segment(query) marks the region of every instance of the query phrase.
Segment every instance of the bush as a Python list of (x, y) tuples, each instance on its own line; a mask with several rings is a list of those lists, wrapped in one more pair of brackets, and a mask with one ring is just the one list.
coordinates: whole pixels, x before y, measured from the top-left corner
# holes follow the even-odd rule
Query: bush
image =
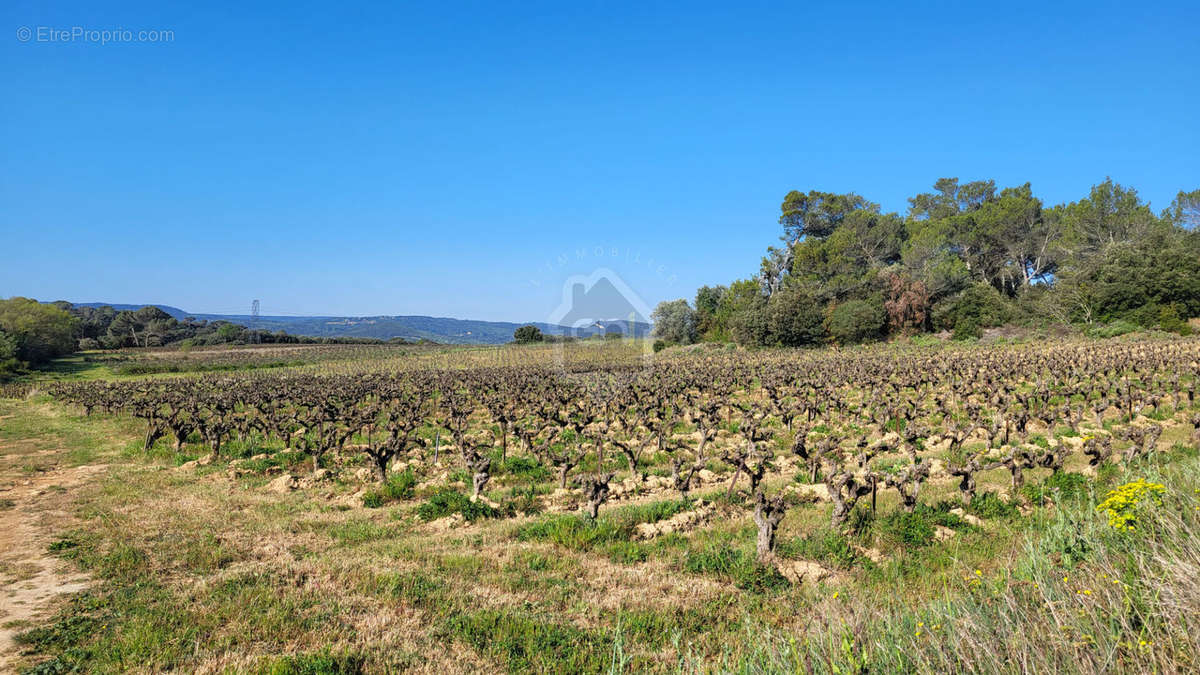
[(978, 282), (967, 288), (954, 300), (941, 303), (934, 309), (933, 320), (936, 328), (957, 331), (959, 325), (965, 321), (964, 327), (970, 326), (972, 322), (980, 328), (999, 326), (1013, 320), (1015, 312), (1012, 303), (988, 283)]
[(533, 482), (525, 488), (520, 488), (514, 485), (510, 490), (509, 497), (506, 503), (506, 508), (511, 508), (514, 512), (526, 515), (533, 515), (541, 512), (543, 508), (537, 498), (537, 492)]
[(796, 286), (788, 286), (774, 293), (768, 301), (767, 310), (767, 321), (770, 342), (778, 346), (793, 347), (816, 344), (820, 342), (823, 336), (823, 330), (820, 307), (813, 298)]
[(1160, 309), (1158, 317), (1158, 325), (1161, 330), (1186, 336), (1191, 335), (1192, 331), (1187, 322), (1181, 318), (1178, 311), (1174, 305), (1166, 305)]
[(601, 545), (629, 540), (633, 536), (636, 526), (643, 523), (655, 523), (687, 510), (691, 506), (686, 500), (666, 500), (639, 505), (634, 505), (613, 509), (595, 520), (582, 516), (570, 514), (557, 515), (523, 526), (517, 530), (516, 537), (520, 540), (547, 540), (569, 549), (578, 551), (591, 550)]
[(959, 320), (954, 327), (953, 340), (958, 341), (963, 341), (973, 339), (977, 340), (982, 337), (982, 329), (977, 320), (971, 317), (967, 317)]
[(20, 363), (16, 357), (17, 353), (17, 345), (15, 339), (8, 335), (2, 330), (0, 330), (0, 382), (18, 371), (20, 367)]
[(739, 309), (729, 317), (730, 332), (736, 343), (745, 346), (762, 346), (768, 344), (770, 340), (770, 327), (766, 301), (759, 299)]
[[(0, 301), (0, 330), (10, 338), (15, 351), (12, 357), (31, 365), (40, 365), (53, 358), (73, 352), (78, 347), (74, 334), (76, 319), (59, 307), (49, 304), (43, 304), (28, 298), (16, 297)], [(0, 361), (7, 360), (3, 352), (10, 350), (6, 339), (0, 346)]]
[(934, 506), (919, 503), (912, 513), (901, 511), (893, 512), (879, 519), (879, 530), (883, 537), (897, 545), (917, 547), (928, 545), (934, 541), (937, 526), (958, 530), (971, 529), (970, 525), (960, 517), (950, 512), (951, 504), (944, 502)]
[(853, 300), (834, 307), (825, 322), (826, 331), (834, 342), (841, 344), (855, 344), (877, 339), (882, 336), (887, 317), (881, 303), (867, 300)]
[(600, 545), (626, 539), (632, 533), (606, 517), (602, 517), (595, 520), (572, 514), (561, 514), (519, 527), (516, 533), (516, 539), (524, 541), (539, 540), (550, 541), (569, 550), (580, 551), (592, 550)]
[(1116, 337), (1138, 331), (1140, 327), (1124, 319), (1120, 319), (1107, 324), (1100, 323), (1094, 324), (1085, 332), (1092, 337), (1104, 339)]
[(670, 343), (661, 339), (657, 339), (653, 344), (653, 350), (655, 354), (670, 346)]
[(388, 477), (382, 488), (383, 497), (393, 500), (399, 500), (411, 498), (417, 482), (417, 480), (411, 469), (406, 469), (405, 471)]
[(544, 337), (542, 332), (537, 326), (531, 325), (525, 325), (518, 328), (514, 332), (514, 340), (520, 344), (528, 344), (543, 341)]
[(1138, 511), (1149, 506), (1162, 506), (1162, 496), (1166, 490), (1165, 485), (1147, 482), (1144, 478), (1138, 480), (1124, 484), (1108, 492), (1105, 500), (1095, 508), (1107, 516), (1109, 525), (1116, 530), (1133, 530), (1137, 521)]
[(689, 344), (695, 341), (697, 334), (697, 326), (696, 313), (683, 298), (677, 300), (660, 302), (653, 311), (650, 318), (653, 324), (652, 336), (679, 344)]

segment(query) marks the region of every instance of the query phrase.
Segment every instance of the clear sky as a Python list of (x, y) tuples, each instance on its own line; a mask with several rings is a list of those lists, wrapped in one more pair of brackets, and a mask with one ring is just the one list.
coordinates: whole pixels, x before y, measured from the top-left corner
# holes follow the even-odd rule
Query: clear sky
[[(10, 0), (0, 10), (0, 296), (170, 304), (195, 312), (247, 312), (252, 298), (261, 298), (263, 314), (416, 314), (519, 321), (543, 319), (557, 306), (565, 277), (609, 267), (650, 304), (753, 273), (766, 246), (776, 242), (778, 205), (788, 190), (856, 191), (894, 211), (941, 176), (996, 179), (1001, 186), (1029, 182), (1047, 203), (1075, 200), (1108, 174), (1162, 208), (1178, 190), (1200, 188), (1200, 2), (815, 3), (684, 2), (266, 3), (71, 2)], [(170, 30), (170, 42), (50, 41), (44, 29)]]

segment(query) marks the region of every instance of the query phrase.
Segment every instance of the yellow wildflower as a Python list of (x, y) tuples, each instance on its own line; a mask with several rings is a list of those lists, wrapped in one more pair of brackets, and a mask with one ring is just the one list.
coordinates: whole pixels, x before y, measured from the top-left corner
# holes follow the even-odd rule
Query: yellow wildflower
[(1158, 506), (1162, 505), (1162, 496), (1166, 490), (1165, 485), (1147, 482), (1144, 478), (1120, 486), (1108, 492), (1104, 501), (1095, 508), (1107, 515), (1109, 525), (1115, 529), (1130, 531), (1134, 529), (1133, 524), (1136, 520), (1136, 511), (1139, 505), (1148, 502)]

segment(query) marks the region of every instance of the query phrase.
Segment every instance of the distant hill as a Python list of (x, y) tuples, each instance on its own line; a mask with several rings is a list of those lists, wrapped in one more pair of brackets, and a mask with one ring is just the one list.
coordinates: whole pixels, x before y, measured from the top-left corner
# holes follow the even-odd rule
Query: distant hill
[(75, 306), (96, 308), (106, 306), (111, 306), (114, 310), (121, 311), (133, 311), (149, 305), (157, 307), (178, 320), (190, 315), (183, 310), (175, 307), (155, 303), (133, 304), (95, 302), (86, 302), (84, 303), (73, 303)]
[[(532, 323), (548, 334), (584, 337), (611, 332), (627, 333), (627, 322), (605, 321), (578, 329), (542, 322), (528, 322), (522, 323), (470, 320), (415, 315), (363, 317), (327, 316), (298, 317), (294, 316), (259, 316), (253, 328), (274, 332), (281, 330), (293, 335), (321, 337), (362, 337), (386, 339), (399, 337), (410, 340), (425, 339), (447, 344), (500, 344), (512, 341), (515, 328)], [(164, 305), (155, 305), (178, 320), (189, 316), (210, 321), (219, 320), (250, 326), (254, 318), (247, 314), (234, 315), (191, 313), (178, 308)], [(107, 304), (118, 310), (134, 310), (146, 305), (111, 303), (74, 303), (80, 306), (99, 307)], [(633, 325), (634, 336), (645, 337), (649, 335), (651, 324), (636, 321)]]

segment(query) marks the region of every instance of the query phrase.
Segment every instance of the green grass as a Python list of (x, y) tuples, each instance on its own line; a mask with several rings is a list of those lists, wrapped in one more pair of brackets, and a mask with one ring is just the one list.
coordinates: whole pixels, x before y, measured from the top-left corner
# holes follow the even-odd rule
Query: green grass
[[(139, 435), (140, 425), (134, 420), (98, 414), (88, 417), (78, 411), (53, 404), (48, 397), (40, 396), (28, 401), (0, 399), (0, 416), (6, 417), (0, 427), (0, 444), (14, 444), (4, 451), (3, 459), (15, 458), (22, 454), (33, 455), (40, 451), (56, 451), (55, 461), (60, 461), (67, 466), (77, 466), (96, 463), (106, 456), (118, 453), (126, 444), (129, 438)], [(30, 466), (37, 467), (42, 459), (38, 458)]]
[(254, 671), (261, 675), (355, 675), (362, 672), (365, 660), (359, 653), (334, 653), (327, 649), (318, 652), (272, 658)]
[(983, 519), (1004, 519), (1018, 517), (1019, 509), (1010, 502), (1005, 501), (992, 491), (985, 491), (975, 495), (971, 502), (964, 510), (968, 513)]
[(223, 363), (183, 362), (156, 362), (144, 361), (129, 363), (114, 363), (108, 367), (114, 375), (123, 376), (136, 376), (158, 374), (225, 372), (248, 371), (256, 370), (294, 367), (306, 365), (306, 361), (298, 360), (289, 361), (280, 360), (264, 362), (237, 364)]
[(836, 569), (848, 569), (873, 565), (871, 561), (860, 554), (846, 537), (836, 530), (822, 529), (805, 535), (779, 540), (775, 552), (782, 557), (815, 561)]
[(493, 475), (497, 477), (510, 476), (523, 482), (542, 483), (550, 481), (553, 477), (553, 472), (542, 463), (532, 458), (516, 456), (510, 456), (503, 462), (499, 462), (499, 452), (497, 451), (496, 460), (493, 464)]
[(542, 616), (514, 610), (484, 609), (451, 616), (442, 623), (442, 630), (448, 637), (462, 642), (481, 652), (500, 658), (509, 673), (551, 672), (597, 673), (606, 671), (613, 662), (611, 636), (601, 632), (586, 630)]
[(773, 567), (758, 563), (753, 553), (742, 550), (723, 547), (712, 547), (708, 548), (688, 550), (682, 564), (683, 571), (693, 574), (708, 575), (731, 582), (741, 590), (757, 593), (765, 593), (781, 591), (789, 587), (790, 583)]
[(589, 551), (606, 544), (628, 544), (636, 546), (637, 542), (630, 541), (638, 524), (659, 522), (690, 508), (690, 503), (683, 500), (663, 500), (642, 505), (628, 506), (607, 510), (594, 520), (582, 515), (566, 514), (551, 516), (523, 526), (516, 531), (516, 537), (521, 540), (536, 540), (549, 541), (568, 549), (576, 551)]
[(472, 502), (468, 496), (453, 489), (448, 488), (436, 492), (418, 507), (417, 514), (423, 521), (430, 521), (457, 514), (461, 514), (466, 521), (473, 522), (483, 519), (500, 518), (506, 515), (499, 510), (481, 501)]
[(363, 505), (369, 508), (378, 508), (388, 503), (410, 499), (414, 493), (417, 480), (411, 469), (407, 469), (403, 472), (389, 475), (386, 481), (380, 487), (365, 492), (362, 498)]
[(1052, 474), (1038, 483), (1025, 484), (1022, 488), (1022, 493), (1032, 504), (1041, 504), (1045, 501), (1059, 502), (1063, 500), (1078, 499), (1087, 494), (1089, 487), (1088, 478), (1079, 473), (1065, 472), (1060, 471)]
[(396, 535), (396, 529), (380, 525), (368, 519), (354, 519), (333, 526), (329, 530), (330, 537), (344, 545), (354, 545), (387, 539)]

